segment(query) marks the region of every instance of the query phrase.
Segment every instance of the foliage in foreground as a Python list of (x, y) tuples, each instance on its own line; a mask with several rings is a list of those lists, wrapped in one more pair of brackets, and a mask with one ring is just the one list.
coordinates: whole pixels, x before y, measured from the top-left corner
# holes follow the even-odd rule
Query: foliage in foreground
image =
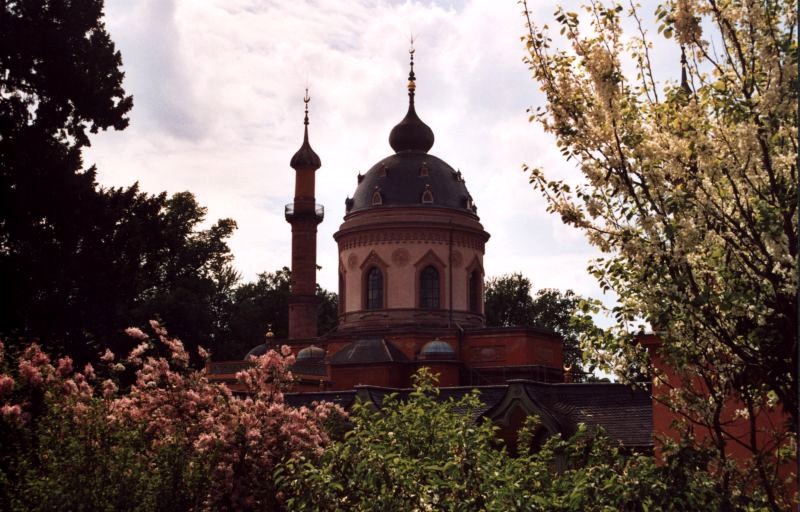
[[(127, 330), (140, 344), (123, 360), (106, 351), (101, 370), (89, 365), (77, 372), (68, 356), (54, 362), (34, 344), (12, 358), (0, 348), (0, 510), (260, 510), (279, 507), (271, 475), (280, 460), (301, 455), (313, 459), (330, 440), (322, 424), (332, 415), (342, 411), (326, 403), (312, 409), (289, 407), (282, 395), (291, 377), (287, 367), (294, 361), (286, 346), (280, 354), (274, 351), (254, 360), (254, 365), (236, 376), (249, 392), (246, 398), (234, 395), (223, 385), (209, 383), (203, 373), (187, 369), (189, 356), (180, 341), (170, 337), (157, 323), (152, 324), (158, 339), (157, 347), (139, 328)], [(135, 383), (128, 389), (118, 390), (121, 375), (135, 371)], [(147, 355), (158, 349), (166, 351), (167, 357)]]
[[(511, 457), (491, 424), (479, 418), (480, 396), (476, 391), (458, 400), (439, 401), (435, 379), (424, 369), (417, 375), (415, 388), (408, 397), (388, 396), (378, 412), (363, 404), (355, 405), (348, 433), (334, 442), (324, 426), (339, 425), (344, 412), (328, 403), (311, 409), (286, 406), (283, 393), (290, 378), (287, 368), (293, 361), (287, 350), (257, 358), (253, 367), (236, 376), (250, 394), (246, 398), (232, 395), (226, 387), (209, 383), (203, 373), (187, 369), (188, 356), (180, 341), (172, 338), (156, 323), (157, 345), (135, 327), (127, 331), (141, 343), (122, 360), (107, 352), (98, 371), (90, 365), (77, 372), (67, 356), (54, 363), (35, 344), (13, 357), (0, 351), (0, 506), (5, 510), (427, 510), (624, 511), (721, 509), (719, 485), (709, 470), (710, 453), (682, 444), (666, 448), (664, 465), (657, 465), (651, 455), (628, 453), (602, 433), (581, 426), (568, 440), (554, 434), (542, 444), (545, 426), (533, 417), (518, 437), (519, 456)], [(728, 510), (759, 510), (765, 503), (761, 494), (742, 489)], [(120, 392), (120, 375), (135, 371), (135, 383)], [(154, 350), (164, 350), (166, 357), (147, 355)]]
[[(475, 392), (457, 400), (439, 401), (434, 379), (424, 370), (417, 374), (415, 388), (405, 400), (396, 395), (387, 397), (378, 412), (363, 403), (355, 406), (350, 418), (353, 427), (342, 440), (333, 442), (319, 459), (294, 458), (277, 471), (278, 479), (291, 510), (356, 510), (360, 511), (417, 510), (576, 511), (712, 510), (720, 508), (716, 485), (706, 470), (708, 455), (685, 445), (669, 447), (664, 465), (657, 465), (650, 454), (629, 454), (602, 433), (582, 426), (568, 439), (552, 435), (540, 449), (533, 442), (543, 427), (535, 418), (531, 418), (519, 436), (520, 454), (513, 458), (498, 439), (495, 427), (473, 414), (481, 407), (479, 394)], [(737, 504), (737, 510), (757, 510), (759, 497), (750, 496)]]

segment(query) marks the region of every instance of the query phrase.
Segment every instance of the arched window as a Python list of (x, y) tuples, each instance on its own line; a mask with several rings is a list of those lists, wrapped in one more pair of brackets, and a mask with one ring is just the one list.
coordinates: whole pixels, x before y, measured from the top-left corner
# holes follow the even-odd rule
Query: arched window
[(422, 195), (421, 202), (424, 204), (430, 204), (434, 202), (433, 195), (428, 185), (424, 191)]
[(371, 203), (373, 205), (382, 205), (382, 196), (380, 192), (380, 191), (375, 190), (377, 191), (374, 191), (372, 196)]
[(438, 270), (432, 266), (426, 266), (420, 274), (420, 307), (426, 309), (438, 309), (440, 306), (440, 279)]
[(478, 270), (473, 270), (468, 277), (469, 310), (474, 313), (481, 313), (482, 287), (482, 281), (480, 273)]
[(365, 309), (383, 309), (383, 275), (380, 269), (373, 267), (367, 272), (365, 295)]

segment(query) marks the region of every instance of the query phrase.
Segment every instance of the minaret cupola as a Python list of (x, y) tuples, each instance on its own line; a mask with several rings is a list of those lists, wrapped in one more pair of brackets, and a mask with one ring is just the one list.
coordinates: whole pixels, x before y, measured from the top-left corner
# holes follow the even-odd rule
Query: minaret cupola
[(321, 167), (320, 159), (310, 146), (308, 132), (308, 104), (310, 99), (307, 88), (305, 95), (304, 139), (300, 148), (291, 159), (290, 165), (295, 171), (295, 196), (293, 202), (285, 206), (285, 217), (292, 227), (292, 253), (291, 282), (289, 302), (289, 340), (312, 339), (317, 336), (317, 318), (318, 300), (316, 296), (316, 247), (317, 225), (323, 220), (324, 210), (322, 206), (315, 203), (315, 171)]

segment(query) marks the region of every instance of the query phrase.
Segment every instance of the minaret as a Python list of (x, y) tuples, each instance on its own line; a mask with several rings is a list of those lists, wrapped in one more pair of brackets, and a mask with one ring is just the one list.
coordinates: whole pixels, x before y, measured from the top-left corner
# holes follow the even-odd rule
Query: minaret
[(295, 180), (295, 195), (293, 203), (286, 205), (285, 218), (292, 226), (291, 285), (289, 301), (289, 325), (288, 336), (290, 340), (294, 339), (298, 340), (315, 338), (317, 334), (318, 300), (316, 296), (316, 245), (317, 225), (323, 220), (324, 212), (322, 205), (315, 204), (315, 172), (321, 165), (320, 159), (310, 146), (308, 138), (308, 104), (310, 99), (306, 88), (305, 101), (304, 135), (303, 144), (290, 161), (290, 166), (296, 171)]

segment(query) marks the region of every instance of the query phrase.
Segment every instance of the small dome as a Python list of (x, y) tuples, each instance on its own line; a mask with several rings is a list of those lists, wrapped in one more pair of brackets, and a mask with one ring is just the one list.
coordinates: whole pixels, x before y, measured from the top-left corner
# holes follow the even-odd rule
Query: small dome
[(244, 358), (246, 360), (250, 358), (251, 356), (255, 357), (259, 357), (265, 355), (269, 349), (265, 343), (261, 343), (253, 348), (249, 351), (247, 353)]
[(417, 359), (424, 360), (452, 360), (456, 358), (455, 350), (446, 342), (442, 341), (437, 338), (425, 344), (422, 348)]
[(321, 168), (321, 161), (318, 155), (312, 149), (308, 140), (308, 129), (306, 125), (304, 136), (304, 140), (300, 149), (295, 153), (290, 162), (290, 166), (295, 170), (304, 169), (310, 169), (315, 170)]
[(298, 362), (313, 362), (323, 360), (325, 356), (325, 350), (321, 348), (314, 345), (312, 345), (302, 349), (297, 353), (296, 360)]
[(415, 151), (428, 152), (433, 145), (434, 141), (434, 135), (431, 128), (422, 121), (418, 116), (415, 110), (412, 96), (407, 113), (404, 119), (391, 130), (389, 137), (390, 146), (397, 152), (406, 151)]

